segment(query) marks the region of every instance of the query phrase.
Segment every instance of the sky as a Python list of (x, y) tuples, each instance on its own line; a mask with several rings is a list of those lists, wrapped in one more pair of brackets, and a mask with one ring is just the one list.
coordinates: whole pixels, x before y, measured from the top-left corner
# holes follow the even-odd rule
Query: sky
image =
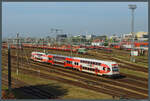
[[(39, 2), (41, 3), (35, 2), (3, 2), (2, 5), (2, 37), (4, 38), (8, 37), (6, 38), (16, 37), (16, 33), (19, 32), (20, 36), (27, 37), (39, 37), (54, 36), (57, 34), (55, 33), (51, 33), (51, 29), (61, 29), (63, 34), (64, 33), (65, 33), (69, 35), (77, 35), (81, 34), (86, 35), (86, 34), (105, 35), (112, 35), (114, 34), (119, 35), (132, 32), (131, 31), (131, 11), (128, 7), (129, 4), (136, 4), (137, 8), (134, 13), (135, 17), (135, 32), (142, 31), (148, 32), (148, 3), (146, 2)], [(56, 33), (59, 34), (61, 33)]]

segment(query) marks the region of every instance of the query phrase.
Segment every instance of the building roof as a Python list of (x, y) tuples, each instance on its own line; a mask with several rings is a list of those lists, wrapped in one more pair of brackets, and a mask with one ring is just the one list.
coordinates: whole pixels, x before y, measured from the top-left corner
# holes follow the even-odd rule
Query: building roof
[(99, 42), (103, 42), (103, 40), (98, 39), (94, 39), (96, 40), (93, 40), (93, 42), (98, 43)]
[(137, 38), (142, 38), (144, 34), (145, 35), (148, 35), (148, 32), (137, 32), (136, 35)]

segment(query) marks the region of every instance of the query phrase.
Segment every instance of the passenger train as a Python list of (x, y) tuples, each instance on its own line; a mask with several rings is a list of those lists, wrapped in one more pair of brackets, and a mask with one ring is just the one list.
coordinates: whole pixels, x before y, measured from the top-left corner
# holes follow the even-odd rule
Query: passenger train
[(64, 56), (62, 55), (50, 54), (39, 52), (32, 52), (31, 55), (31, 59), (35, 61), (41, 62), (48, 63), (52, 65), (56, 65), (64, 67), (68, 67), (76, 69), (80, 71), (91, 73), (98, 75), (103, 75), (114, 76), (119, 75), (119, 71), (118, 64), (116, 62), (106, 61), (98, 60), (94, 59), (90, 59), (77, 57)]

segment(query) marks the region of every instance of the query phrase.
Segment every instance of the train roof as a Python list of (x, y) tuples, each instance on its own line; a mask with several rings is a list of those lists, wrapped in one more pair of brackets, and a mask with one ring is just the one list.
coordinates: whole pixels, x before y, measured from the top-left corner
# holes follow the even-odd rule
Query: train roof
[(34, 52), (36, 51), (32, 52), (33, 53), (44, 54), (46, 53), (38, 52)]
[(86, 58), (74, 57), (67, 56), (54, 54), (47, 54), (49, 55), (58, 56), (70, 58), (82, 60), (96, 62), (98, 62), (103, 63), (101, 62), (105, 63), (116, 64), (116, 62), (110, 61), (106, 61), (94, 59)]
[(110, 61), (106, 61), (94, 59), (86, 58), (74, 57), (72, 58), (77, 59), (87, 61), (94, 62), (98, 62), (103, 63), (101, 62), (105, 63), (116, 64), (116, 62)]
[(49, 54), (49, 53), (46, 55), (51, 55), (55, 56), (66, 57), (71, 58), (73, 57), (61, 55), (53, 54)]

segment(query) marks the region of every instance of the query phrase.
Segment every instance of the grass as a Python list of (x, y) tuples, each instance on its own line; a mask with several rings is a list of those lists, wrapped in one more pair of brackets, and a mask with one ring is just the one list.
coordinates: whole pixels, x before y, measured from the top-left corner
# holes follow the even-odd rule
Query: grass
[[(60, 98), (63, 99), (112, 99), (112, 97), (108, 95), (100, 93), (99, 93), (89, 90), (74, 86), (66, 84), (52, 80), (48, 80), (41, 78), (39, 77), (41, 76), (37, 76), (37, 77), (24, 74), (19, 74), (19, 79), (27, 83), (30, 83), (31, 85), (46, 84), (52, 85), (50, 84), (61, 86), (63, 88), (67, 89), (68, 93)], [(142, 72), (137, 72), (135, 71), (122, 68), (120, 70), (121, 72), (133, 75), (140, 77), (148, 78), (148, 74), (146, 72), (146, 74)], [(68, 52), (55, 51), (51, 50), (48, 52), (52, 53), (56, 53), (68, 55)], [(74, 57), (75, 55), (78, 56), (86, 57), (88, 56), (75, 54), (73, 52)], [(49, 74), (49, 72), (40, 71), (46, 74)], [(13, 72), (13, 77), (17, 78), (16, 77), (16, 74), (14, 73)], [(2, 87), (5, 89), (7, 89), (7, 87)], [(54, 76), (52, 72), (51, 75), (53, 75)], [(67, 79), (69, 79), (68, 77)], [(34, 83), (33, 81), (34, 79)]]
[(148, 73), (141, 72), (127, 69), (123, 68), (120, 68), (120, 72), (132, 75), (139, 77), (147, 78), (148, 80)]
[[(141, 66), (145, 68), (148, 68), (148, 61), (147, 63), (139, 62), (134, 63), (130, 61), (130, 56), (126, 55), (128, 56), (115, 55), (117, 54), (113, 53), (108, 54), (107, 52), (107, 54), (103, 52), (99, 51), (97, 53), (94, 53), (98, 55), (99, 54), (103, 55), (107, 55), (107, 59), (108, 57), (112, 57), (120, 60), (125, 62), (130, 63)], [(143, 58), (147, 56), (138, 56), (135, 58), (140, 58), (138, 57), (145, 59)], [(90, 51), (89, 52), (93, 53), (95, 52)]]
[[(127, 69), (125, 69), (121, 68), (121, 72), (133, 75), (140, 77), (144, 77), (147, 78), (148, 76), (148, 74), (146, 73), (135, 71)], [(68, 52), (59, 51), (49, 50), (47, 51), (53, 54), (57, 54), (55, 53), (65, 55), (67, 56), (68, 54)], [(72, 53), (73, 56), (84, 57), (85, 57), (85, 58), (89, 56), (79, 54)], [(145, 64), (143, 63), (136, 64), (138, 63), (134, 63), (132, 64), (138, 65), (148, 68), (147, 64), (146, 66), (143, 66)], [(140, 58), (144, 58), (147, 56), (137, 56)], [(125, 61), (127, 62), (132, 63), (129, 61)], [(40, 51), (41, 51), (41, 49), (37, 49)], [(93, 57), (90, 56), (92, 59)], [(104, 54), (104, 52), (101, 53)], [(121, 57), (123, 56), (118, 56)], [(101, 49), (100, 51), (102, 51)], [(112, 55), (111, 53), (110, 55)], [(126, 60), (122, 60), (124, 61)], [(91, 51), (91, 50), (90, 49), (90, 51)], [(100, 54), (100, 53), (99, 52), (99, 54)], [(106, 53), (105, 52), (105, 54), (106, 54)], [(108, 54), (107, 53), (107, 55), (108, 55)], [(98, 57), (97, 58), (98, 60)]]
[(63, 99), (112, 99), (112, 97), (110, 96), (108, 96), (104, 94), (100, 94), (96, 92), (88, 90), (81, 88), (70, 87), (69, 90), (70, 94), (69, 92), (65, 97), (64, 95)]
[[(19, 74), (17, 77), (16, 73), (13, 72), (12, 75), (12, 77), (17, 78), (20, 80), (22, 80), (22, 81), (32, 85), (42, 85), (40, 84), (44, 85), (48, 84), (49, 85), (53, 85), (58, 86), (62, 88), (67, 90), (67, 95), (66, 93), (63, 97), (62, 95), (60, 99), (112, 99), (112, 96), (106, 94), (100, 93), (95, 92), (93, 91), (78, 87), (66, 84), (52, 80), (49, 80), (41, 78), (37, 76), (33, 76), (25, 74)], [(7, 87), (5, 88), (5, 86), (2, 86), (4, 90), (5, 89), (7, 89)], [(7, 74), (7, 72), (5, 71), (2, 72)]]

